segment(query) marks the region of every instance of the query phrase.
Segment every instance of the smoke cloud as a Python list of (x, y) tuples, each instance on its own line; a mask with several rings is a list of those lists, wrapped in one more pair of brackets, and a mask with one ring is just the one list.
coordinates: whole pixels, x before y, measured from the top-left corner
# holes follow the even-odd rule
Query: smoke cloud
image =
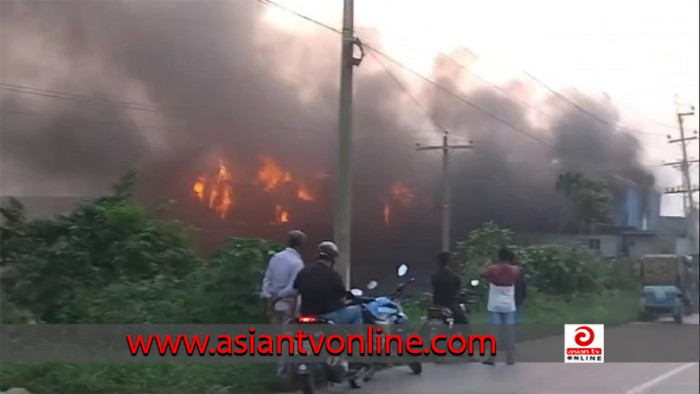
[[(2, 48), (0, 54), (3, 83), (115, 100), (146, 106), (128, 110), (124, 105), (109, 106), (83, 99), (47, 97), (46, 91), (28, 94), (2, 89), (1, 184), (4, 195), (88, 195), (104, 191), (127, 166), (140, 168), (143, 198), (155, 203), (172, 197), (184, 204), (191, 199), (191, 180), (222, 157), (230, 164), (237, 184), (236, 208), (251, 213), (266, 198), (245, 189), (260, 164), (260, 154), (269, 154), (292, 172), (310, 178), (315, 172), (335, 173), (340, 40), (335, 32), (322, 30), (308, 35), (280, 31), (262, 21), (265, 6), (253, 1), (217, 2), (157, 2), (153, 1), (53, 2), (24, 0), (0, 2)], [(517, 229), (545, 232), (556, 227), (568, 206), (554, 190), (558, 162), (567, 168), (617, 168), (623, 178), (649, 185), (654, 180), (638, 161), (641, 146), (631, 134), (616, 129), (617, 113), (610, 103), (573, 93), (567, 95), (605, 122), (601, 122), (554, 97), (535, 105), (548, 113), (545, 121), (532, 120), (539, 113), (522, 102), (535, 102), (533, 83), (515, 80), (496, 91), (446, 59), (437, 59), (431, 80), (461, 94), (473, 104), (549, 144), (542, 144), (426, 83), (418, 97), (437, 122), (451, 131), (456, 143), (473, 139), (476, 149), (452, 154), (452, 173), (455, 238), (464, 238), (468, 230), (490, 219)], [(360, 255), (377, 261), (387, 244), (395, 245), (390, 259), (430, 258), (439, 245), (440, 152), (415, 152), (416, 140), (440, 142), (440, 136), (417, 107), (371, 55), (356, 69), (354, 110), (355, 244)], [(297, 217), (307, 214), (307, 225), (318, 228), (318, 237), (330, 237), (332, 180), (316, 187), (322, 198), (314, 208), (300, 208)], [(400, 180), (420, 197), (414, 206), (392, 210), (397, 223), (385, 231), (380, 214), (391, 184)], [(188, 217), (202, 227), (208, 225), (195, 209), (181, 208), (178, 217)], [(381, 39), (374, 31), (358, 31), (364, 40), (377, 45)], [(240, 227), (209, 226), (229, 236)], [(454, 52), (466, 67), (475, 59)], [(247, 229), (249, 233), (269, 234), (271, 230)], [(413, 86), (423, 81), (406, 79), (406, 83)], [(388, 64), (397, 76), (402, 71)]]

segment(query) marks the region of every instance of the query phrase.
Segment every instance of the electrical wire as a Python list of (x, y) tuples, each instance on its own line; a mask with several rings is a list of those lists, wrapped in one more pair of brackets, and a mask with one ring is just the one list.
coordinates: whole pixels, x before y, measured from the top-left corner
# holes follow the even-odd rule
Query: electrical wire
[[(370, 43), (363, 41), (365, 47), (371, 50), (370, 54), (374, 53), (384, 58), (436, 88), (493, 119), (541, 144), (551, 147), (552, 143), (533, 135), (525, 130), (471, 102), (462, 95), (451, 90), (426, 77), (385, 53)], [(555, 90), (527, 71), (520, 70), (530, 78), (544, 87), (553, 94), (568, 103), (581, 112), (607, 125), (620, 129), (617, 125), (612, 124), (587, 110)], [(438, 129), (444, 132), (449, 132), (433, 119), (425, 108), (409, 91), (406, 87), (377, 56), (373, 56), (387, 73), (424, 113)], [(262, 4), (273, 6), (338, 34), (342, 34), (341, 30), (323, 23), (271, 0), (255, 0)], [(501, 88), (470, 70), (466, 70), (478, 78), (501, 92), (513, 100), (516, 101)], [(548, 114), (535, 107), (530, 103), (525, 102), (525, 104), (541, 113)], [(444, 55), (462, 68), (466, 68), (451, 57)], [(647, 135), (657, 135), (657, 133), (639, 133)], [(623, 129), (629, 132), (634, 130)], [(621, 179), (628, 182), (629, 180)]]
[(407, 66), (369, 44), (365, 43), (364, 45), (368, 48), (384, 58), (400, 67), (406, 71), (412, 74), (446, 94), (453, 97), (474, 109), (503, 124), (511, 129), (524, 135), (531, 139), (548, 146), (552, 146), (553, 144), (538, 137), (528, 132), (499, 116), (483, 108), (467, 99), (462, 95), (451, 90), (424, 76), (415, 70)]
[(375, 55), (374, 51), (369, 51), (370, 55), (380, 64), (383, 69), (409, 98), (411, 99), (437, 129), (445, 134), (450, 134), (450, 132), (436, 121), (433, 116), (431, 116), (429, 112), (420, 102), (409, 90), (400, 80), (388, 67), (385, 63), (381, 61), (377, 55)]
[(87, 102), (117, 106), (135, 110), (160, 113), (162, 111), (158, 108), (154, 106), (139, 103), (87, 96), (71, 93), (62, 92), (26, 86), (4, 83), (0, 83), (0, 89), (13, 92), (47, 97), (70, 100), (74, 101)]
[[(22, 115), (40, 117), (48, 117), (52, 115), (50, 115), (36, 112), (32, 112), (7, 108), (0, 107), (0, 113), (5, 113)], [(137, 127), (147, 129), (168, 130), (164, 128), (159, 126), (148, 125), (136, 124)]]

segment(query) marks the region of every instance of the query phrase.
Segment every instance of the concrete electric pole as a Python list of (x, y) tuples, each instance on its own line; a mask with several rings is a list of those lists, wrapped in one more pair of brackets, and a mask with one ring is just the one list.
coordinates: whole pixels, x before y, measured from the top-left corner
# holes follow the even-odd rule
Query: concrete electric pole
[(449, 145), (448, 134), (444, 132), (442, 143), (442, 145), (434, 146), (418, 146), (417, 150), (421, 151), (428, 150), (442, 150), (443, 156), (443, 186), (442, 227), (442, 251), (450, 251), (450, 231), (451, 225), (450, 221), (451, 209), (451, 194), (449, 178), (449, 155), (451, 150), (460, 149), (473, 149), (473, 144), (461, 145)]
[[(354, 0), (344, 0), (340, 86), (339, 131), (339, 165), (335, 201), (334, 224), (334, 240), (338, 247), (340, 253), (335, 267), (343, 277), (346, 287), (350, 285), (351, 272), (350, 268), (351, 260), (351, 233), (352, 219), (351, 215), (352, 201), (352, 121), (353, 81), (353, 67), (358, 66), (364, 56), (361, 43), (354, 35)], [(353, 52), (356, 44), (360, 50), (361, 54), (359, 58), (355, 58)]]
[(687, 142), (693, 140), (697, 140), (698, 136), (686, 137), (683, 122), (684, 117), (694, 115), (694, 107), (690, 112), (678, 113), (677, 118), (680, 134), (680, 138), (674, 139), (669, 138), (669, 143), (681, 143), (682, 153), (682, 160), (678, 162), (668, 163), (665, 165), (676, 166), (680, 168), (682, 175), (682, 187), (667, 188), (666, 194), (682, 194), (683, 198), (684, 214), (686, 218), (687, 226), (687, 236), (690, 242), (693, 254), (698, 254), (698, 213), (695, 207), (693, 193), (698, 191), (698, 185), (692, 185), (690, 175), (690, 164), (699, 162), (697, 159), (689, 161), (687, 151)]

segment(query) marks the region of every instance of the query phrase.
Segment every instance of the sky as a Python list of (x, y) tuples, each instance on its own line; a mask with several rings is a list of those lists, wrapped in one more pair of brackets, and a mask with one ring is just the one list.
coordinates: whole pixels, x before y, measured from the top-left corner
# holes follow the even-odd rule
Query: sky
[[(501, 83), (513, 78), (527, 78), (527, 72), (552, 89), (561, 91), (573, 88), (589, 95), (608, 95), (622, 113), (623, 125), (635, 126), (647, 134), (638, 135), (645, 148), (645, 162), (653, 167), (661, 187), (680, 185), (681, 177), (677, 171), (659, 164), (680, 160), (680, 146), (668, 144), (666, 134), (678, 138), (677, 108), (687, 111), (700, 102), (699, 81), (699, 2), (695, 0), (653, 1), (610, 0), (562, 1), (550, 0), (508, 1), (438, 0), (355, 0), (355, 25), (357, 29), (375, 29), (380, 33), (382, 46), (387, 54), (425, 75), (429, 75), (437, 54), (466, 48), (478, 57), (471, 70), (493, 83)], [(274, 0), (278, 3), (336, 28), (342, 26), (342, 0)], [(318, 30), (316, 25), (273, 7), (269, 7), (268, 22), (301, 33)], [(682, 215), (681, 197), (667, 195), (662, 202), (662, 215)], [(698, 128), (698, 117), (685, 118), (685, 129), (690, 133)], [(694, 141), (689, 144), (689, 157), (698, 159), (698, 143)], [(691, 182), (697, 183), (698, 171), (694, 165)]]

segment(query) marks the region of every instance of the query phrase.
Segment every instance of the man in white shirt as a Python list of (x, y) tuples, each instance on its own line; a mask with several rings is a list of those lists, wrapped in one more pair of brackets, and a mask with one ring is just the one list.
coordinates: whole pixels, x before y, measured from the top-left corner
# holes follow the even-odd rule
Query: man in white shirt
[[(271, 324), (286, 324), (294, 317), (297, 306), (296, 293), (291, 290), (298, 273), (304, 266), (302, 255), (306, 240), (305, 234), (298, 230), (289, 231), (287, 248), (273, 255), (268, 264), (262, 286), (262, 294), (268, 301), (268, 307), (271, 313)], [(286, 371), (286, 363), (283, 358), (278, 364), (277, 375), (282, 376)], [(292, 295), (282, 297), (280, 293)]]
[(294, 296), (290, 297), (278, 297), (284, 289), (291, 288), (298, 273), (303, 267), (302, 253), (306, 242), (306, 237), (304, 233), (297, 230), (289, 231), (287, 248), (282, 251), (275, 254), (270, 260), (263, 280), (262, 291), (263, 295), (270, 303), (273, 324), (285, 324), (293, 317), (296, 304)]

